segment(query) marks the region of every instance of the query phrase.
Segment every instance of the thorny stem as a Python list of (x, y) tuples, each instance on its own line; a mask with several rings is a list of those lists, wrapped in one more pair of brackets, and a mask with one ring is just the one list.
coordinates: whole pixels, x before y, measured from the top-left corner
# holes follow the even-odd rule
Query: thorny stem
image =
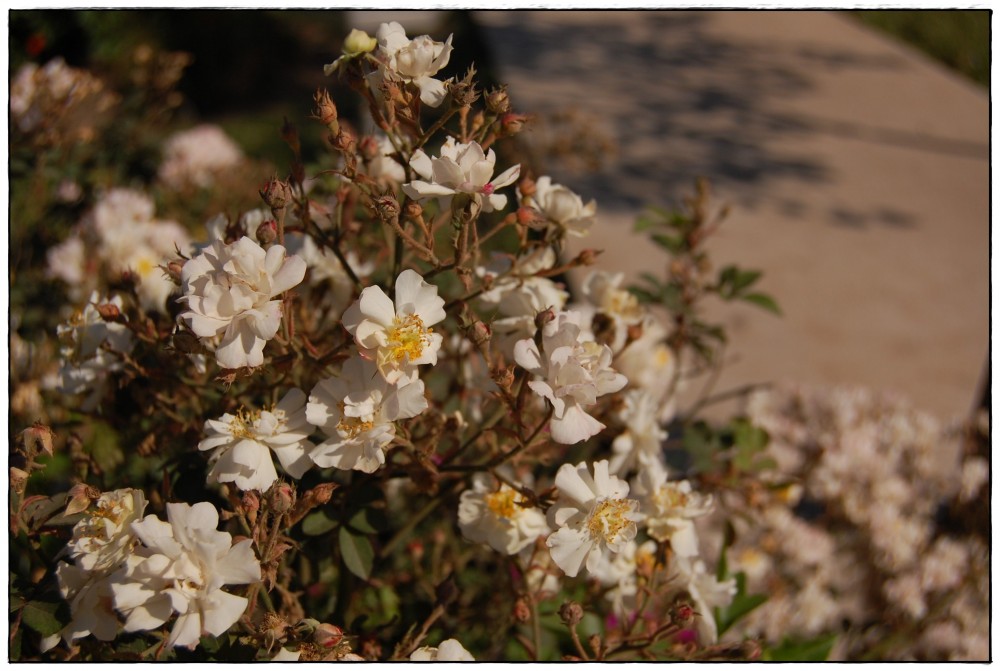
[(572, 640), (577, 651), (581, 658), (585, 661), (591, 661), (585, 650), (578, 636), (576, 623), (568, 626)]

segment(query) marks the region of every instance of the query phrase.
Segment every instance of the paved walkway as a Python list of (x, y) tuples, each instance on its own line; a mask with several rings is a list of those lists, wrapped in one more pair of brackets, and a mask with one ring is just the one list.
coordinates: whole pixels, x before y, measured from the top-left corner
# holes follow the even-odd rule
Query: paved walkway
[(858, 384), (903, 394), (917, 406), (945, 418), (966, 414), (975, 402), (989, 352), (989, 94), (907, 48), (854, 23), (847, 15), (823, 12), (516, 12), (477, 12), (475, 16), (518, 110), (545, 113), (576, 108), (618, 145), (600, 173), (574, 173), (567, 166), (552, 165), (555, 178), (599, 202), (600, 223), (584, 246), (606, 249), (602, 266), (616, 270), (661, 272), (664, 257), (631, 232), (631, 223), (645, 204), (675, 204), (699, 174), (711, 178), (716, 195), (732, 205), (732, 214), (712, 244), (716, 261), (764, 269), (761, 288), (775, 295), (785, 312), (783, 319), (743, 306), (725, 312), (734, 344), (718, 390), (749, 382), (786, 379), (819, 384)]

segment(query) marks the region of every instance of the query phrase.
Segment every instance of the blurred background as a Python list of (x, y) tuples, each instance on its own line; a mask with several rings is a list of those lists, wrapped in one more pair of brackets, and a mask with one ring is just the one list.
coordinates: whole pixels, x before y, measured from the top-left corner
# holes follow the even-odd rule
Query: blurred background
[[(816, 384), (857, 384), (897, 393), (941, 417), (964, 416), (984, 400), (989, 367), (989, 11), (398, 12), (185, 10), (43, 11), (10, 11), (10, 78), (26, 62), (44, 63), (59, 56), (116, 86), (130, 76), (129, 60), (140, 46), (191, 55), (176, 88), (181, 97), (169, 125), (178, 130), (204, 121), (219, 124), (254, 158), (283, 172), (291, 156), (279, 130), (286, 119), (299, 127), (307, 163), (324, 152), (321, 126), (309, 122), (315, 88), (329, 87), (345, 118), (352, 119), (353, 95), (321, 72), (340, 52), (340, 42), (353, 26), (373, 32), (382, 20), (399, 20), (411, 35), (428, 33), (440, 40), (452, 33), (455, 50), (445, 75), (461, 75), (473, 62), (483, 85), (506, 82), (516, 111), (534, 115), (535, 126), (521, 136), (518, 159), (532, 175), (548, 174), (598, 203), (601, 224), (582, 246), (606, 249), (601, 267), (635, 276), (641, 271), (662, 272), (666, 258), (631, 231), (633, 220), (649, 205), (675, 207), (691, 189), (696, 176), (710, 179), (718, 205), (728, 204), (731, 214), (713, 243), (716, 260), (764, 270), (762, 286), (783, 308), (782, 318), (749, 308), (719, 310), (733, 338), (718, 389), (787, 379)], [(19, 236), (13, 216), (12, 258), (31, 245), (44, 246), (60, 239), (57, 233)], [(248, 183), (244, 197), (252, 203), (257, 183)]]

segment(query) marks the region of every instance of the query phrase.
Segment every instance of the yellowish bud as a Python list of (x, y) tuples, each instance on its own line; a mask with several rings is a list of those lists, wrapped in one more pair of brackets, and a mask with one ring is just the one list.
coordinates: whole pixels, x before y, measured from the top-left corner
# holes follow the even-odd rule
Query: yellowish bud
[(342, 47), (342, 53), (349, 57), (355, 57), (373, 51), (377, 45), (377, 40), (369, 35), (364, 31), (353, 28), (345, 40)]

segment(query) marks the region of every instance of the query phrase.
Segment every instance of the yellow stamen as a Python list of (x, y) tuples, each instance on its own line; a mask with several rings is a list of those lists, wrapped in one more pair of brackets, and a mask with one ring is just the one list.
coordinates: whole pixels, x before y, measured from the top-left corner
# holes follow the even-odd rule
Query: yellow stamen
[(485, 497), (486, 504), (489, 510), (499, 517), (509, 519), (513, 517), (519, 507), (516, 503), (517, 493), (511, 488), (504, 486), (500, 490)]
[(423, 354), (423, 348), (427, 345), (429, 340), (428, 336), (433, 330), (429, 328), (425, 329), (421, 318), (417, 315), (409, 315), (403, 318), (398, 317), (394, 318), (394, 326), (387, 331), (389, 357), (397, 362), (412, 361), (417, 359)]
[(356, 417), (350, 417), (344, 416), (338, 423), (336, 428), (344, 437), (352, 439), (356, 437), (360, 434), (369, 430), (373, 427), (373, 421), (366, 421)]
[(620, 533), (634, 523), (625, 516), (632, 511), (635, 502), (629, 499), (606, 499), (599, 503), (592, 513), (587, 523), (587, 527), (592, 537), (602, 539), (606, 542), (611, 543), (615, 541)]

